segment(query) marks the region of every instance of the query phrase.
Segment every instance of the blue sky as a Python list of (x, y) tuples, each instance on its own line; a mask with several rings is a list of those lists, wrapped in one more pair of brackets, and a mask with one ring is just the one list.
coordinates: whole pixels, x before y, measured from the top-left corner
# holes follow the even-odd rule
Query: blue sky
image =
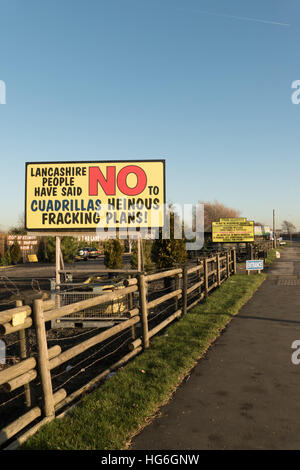
[(276, 210), (278, 225), (284, 219), (291, 220), (300, 230), (299, 195), (300, 160), (299, 155), (300, 105), (291, 104), (292, 82), (300, 78), (299, 27), (300, 6), (298, 0), (221, 0), (84, 0), (0, 0), (0, 80), (6, 81), (7, 103), (0, 106), (0, 145), (1, 167), (0, 228), (15, 224), (24, 207), (24, 162), (29, 161), (43, 161), (131, 159), (166, 158), (167, 198), (178, 203), (191, 203), (216, 200), (241, 211), (241, 215), (269, 225), (272, 221), (272, 209)]

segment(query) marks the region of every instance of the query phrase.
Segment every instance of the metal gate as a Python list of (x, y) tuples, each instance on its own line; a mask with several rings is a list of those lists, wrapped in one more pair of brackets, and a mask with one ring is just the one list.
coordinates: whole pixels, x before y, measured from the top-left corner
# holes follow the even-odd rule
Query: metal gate
[(127, 313), (129, 309), (129, 299), (128, 295), (122, 295), (122, 290), (123, 286), (115, 287), (111, 285), (104, 286), (94, 286), (92, 291), (82, 291), (68, 290), (56, 291), (55, 296), (56, 306), (61, 307), (102, 295), (113, 291), (115, 292), (120, 290), (120, 296), (113, 300), (109, 301), (104, 304), (98, 305), (67, 316), (57, 320), (52, 321), (51, 326), (53, 328), (69, 327), (70, 328), (103, 327), (111, 326), (120, 321), (128, 319)]

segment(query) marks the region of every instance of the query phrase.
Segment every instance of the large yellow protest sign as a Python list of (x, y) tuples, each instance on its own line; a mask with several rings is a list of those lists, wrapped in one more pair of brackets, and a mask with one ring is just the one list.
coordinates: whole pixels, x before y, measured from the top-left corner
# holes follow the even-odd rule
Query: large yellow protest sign
[(164, 160), (143, 160), (139, 161), (59, 162), (26, 163), (26, 196), (25, 209), (26, 229), (31, 230), (94, 230), (98, 228), (121, 228), (128, 229), (132, 228), (159, 227), (163, 226), (164, 217), (165, 189), (165, 167)]
[(228, 219), (219, 219), (223, 221), (212, 223), (212, 241), (221, 243), (250, 242), (254, 241), (254, 221), (248, 221)]

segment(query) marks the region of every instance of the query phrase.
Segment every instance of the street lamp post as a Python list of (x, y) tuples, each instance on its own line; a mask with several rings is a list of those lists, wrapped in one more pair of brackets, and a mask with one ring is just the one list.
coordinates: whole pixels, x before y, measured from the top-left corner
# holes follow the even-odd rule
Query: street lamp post
[(275, 211), (273, 208), (273, 233), (274, 241), (273, 245), (276, 250), (277, 244), (276, 240), (275, 225)]

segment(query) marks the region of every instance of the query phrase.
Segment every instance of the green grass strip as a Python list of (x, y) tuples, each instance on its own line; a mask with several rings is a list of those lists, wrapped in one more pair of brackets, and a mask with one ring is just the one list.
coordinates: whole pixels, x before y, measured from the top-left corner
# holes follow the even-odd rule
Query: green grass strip
[(160, 407), (167, 402), (179, 384), (218, 336), (232, 318), (253, 294), (267, 276), (255, 274), (250, 276), (244, 275), (233, 276), (212, 293), (206, 301), (193, 308), (191, 312), (165, 329), (162, 334), (152, 339), (150, 348), (138, 356), (96, 390), (81, 400), (80, 404), (71, 411), (69, 415), (45, 425), (38, 433), (30, 438), (21, 448), (26, 449), (73, 449), (100, 450), (124, 449), (133, 435), (142, 428)]
[(282, 250), (283, 247), (279, 247), (275, 249), (274, 248), (272, 249), (268, 252), (265, 264), (268, 265), (272, 263), (276, 258), (276, 251), (278, 251)]

